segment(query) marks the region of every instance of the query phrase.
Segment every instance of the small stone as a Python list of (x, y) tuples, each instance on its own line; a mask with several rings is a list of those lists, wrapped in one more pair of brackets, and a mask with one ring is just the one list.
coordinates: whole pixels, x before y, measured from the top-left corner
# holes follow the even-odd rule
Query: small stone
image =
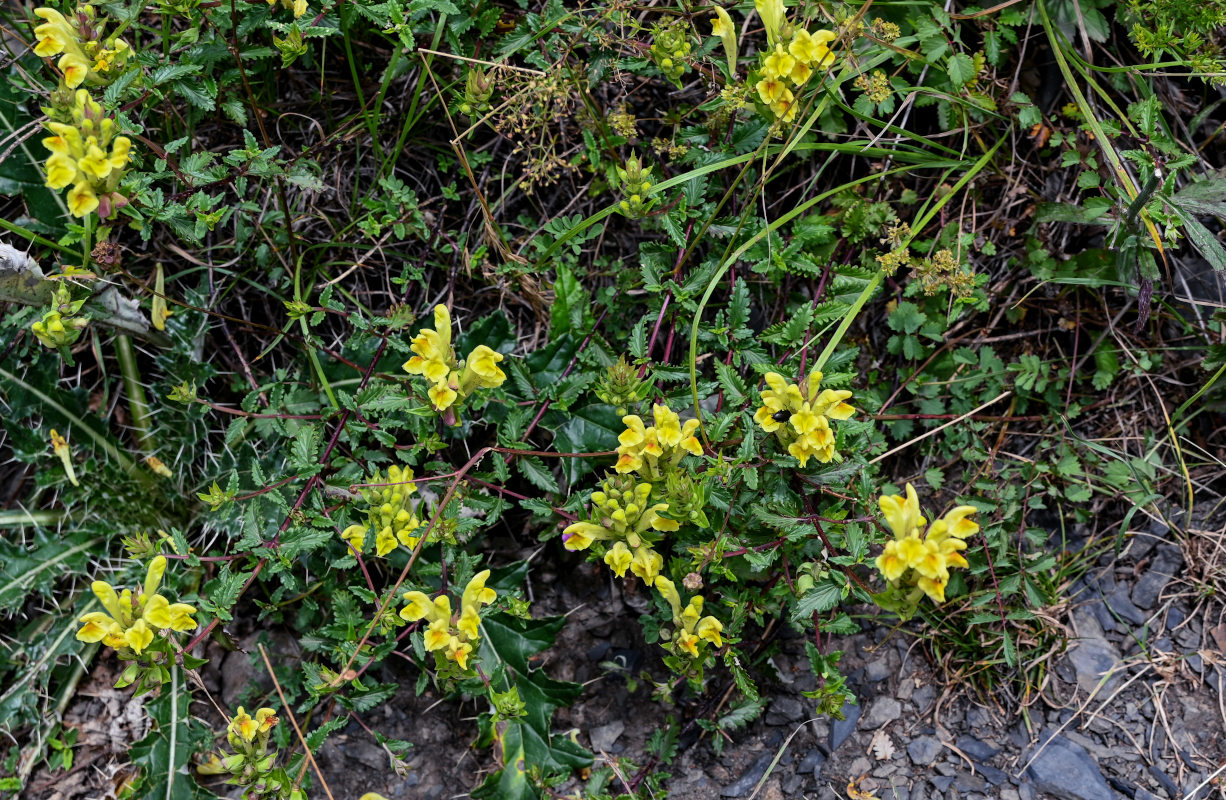
[(844, 716), (844, 720), (832, 720), (830, 725), (829, 746), (829, 752), (833, 754), (851, 735), (855, 731), (857, 723), (861, 715), (862, 709), (860, 705), (848, 702), (843, 705), (842, 712)]
[(1178, 798), (1180, 794), (1178, 787), (1170, 777), (1162, 770), (1156, 766), (1149, 766), (1149, 773), (1162, 787), (1170, 798)]
[(904, 785), (895, 785), (882, 792), (881, 796), (882, 800), (911, 800), (911, 795), (909, 789)]
[(887, 657), (883, 656), (865, 665), (865, 676), (870, 682), (877, 683), (886, 680), (893, 672)]
[(990, 714), (984, 709), (978, 706), (973, 706), (966, 711), (966, 722), (973, 727), (981, 727), (988, 726), (991, 722)]
[(1018, 786), (1018, 792), (1020, 800), (1036, 800), (1036, 791), (1032, 783), (1028, 781), (1023, 781)]
[(1143, 787), (1137, 787), (1132, 800), (1162, 800), (1158, 796)]
[(605, 725), (595, 728), (589, 732), (592, 748), (596, 752), (607, 752), (611, 751), (616, 741), (624, 731), (625, 727), (623, 722), (616, 720)]
[(955, 777), (955, 786), (957, 790), (964, 793), (983, 791), (988, 785), (986, 780), (978, 775), (963, 774)]
[(784, 780), (781, 787), (783, 795), (789, 797), (795, 797), (803, 782), (802, 776), (798, 774), (793, 774)]
[(913, 763), (919, 766), (927, 766), (933, 763), (944, 749), (940, 741), (933, 736), (918, 736), (907, 745), (907, 753)]
[(1154, 559), (1138, 580), (1133, 588), (1131, 599), (1135, 605), (1144, 610), (1151, 610), (1157, 603), (1162, 591), (1182, 566), (1183, 560), (1179, 548), (1173, 545), (1163, 545), (1158, 547)]
[(1059, 734), (1051, 738), (1029, 765), (1027, 772), (1034, 780), (1038, 789), (1062, 800), (1110, 800), (1116, 796), (1105, 780), (1097, 765), (1084, 748)]
[[(853, 760), (850, 766), (850, 774), (856, 776), (867, 774), (871, 766), (868, 758), (864, 756), (860, 756)], [(864, 788), (870, 789), (873, 787), (865, 787)]]
[(1121, 583), (1107, 598), (1107, 608), (1122, 619), (1135, 625), (1145, 625), (1145, 620), (1149, 620), (1149, 615), (1135, 605), (1129, 596), (1128, 587)]
[(936, 694), (934, 687), (930, 685), (926, 684), (914, 690), (912, 701), (916, 706), (920, 713), (925, 713), (932, 705), (935, 700)]
[(978, 773), (994, 786), (1000, 786), (1008, 781), (1008, 774), (1001, 770), (986, 764), (978, 764), (977, 769)]
[(827, 758), (820, 750), (815, 748), (809, 751), (799, 764), (796, 769), (797, 774), (802, 775), (812, 774), (814, 780), (820, 780), (821, 772), (826, 762)]
[(937, 776), (930, 779), (930, 780), (936, 790), (943, 794), (948, 791), (954, 780), (954, 776)]
[(721, 790), (721, 796), (735, 798), (745, 796), (749, 794), (766, 773), (774, 756), (773, 752), (767, 751), (758, 757), (741, 775), (736, 781)]
[(785, 696), (780, 696), (773, 701), (765, 717), (765, 724), (770, 725), (784, 725), (801, 720), (804, 715), (804, 705), (793, 697)]
[(867, 729), (874, 729), (898, 719), (902, 712), (901, 703), (895, 698), (891, 696), (884, 696), (874, 700), (863, 720), (863, 727)]
[(1076, 680), (1081, 689), (1088, 694), (1094, 691), (1102, 681), (1104, 676), (1111, 672), (1111, 676), (1099, 692), (1103, 696), (1109, 696), (1122, 679), (1118, 669), (1120, 659), (1117, 649), (1103, 637), (1080, 638), (1069, 653), (1068, 657), (1076, 673)]
[(1006, 786), (1001, 789), (999, 795), (999, 800), (1020, 800), (1020, 795), (1017, 789), (1016, 789), (1011, 786)]
[(989, 759), (996, 755), (999, 749), (983, 741), (971, 736), (963, 735), (956, 740), (955, 745), (958, 749), (977, 761), (981, 761)]

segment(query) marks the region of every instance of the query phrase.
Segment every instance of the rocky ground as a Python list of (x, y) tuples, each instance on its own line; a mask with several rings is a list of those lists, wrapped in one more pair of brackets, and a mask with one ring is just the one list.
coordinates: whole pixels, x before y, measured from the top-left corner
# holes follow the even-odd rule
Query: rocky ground
[[(946, 683), (927, 658), (921, 639), (866, 617), (863, 633), (831, 643), (845, 652), (843, 666), (859, 702), (845, 708), (846, 720), (812, 719), (803, 691), (814, 687), (801, 639), (779, 630), (757, 673), (770, 704), (757, 720), (734, 734), (718, 756), (692, 725), (674, 762), (656, 767), (671, 774), (667, 795), (674, 800), (717, 798), (896, 800), (1141, 800), (1226, 798), (1226, 616), (1220, 596), (1226, 529), (1201, 517), (1184, 526), (1156, 524), (1127, 538), (1117, 556), (1110, 551), (1070, 589), (1070, 603), (1053, 617), (1067, 628), (1067, 648), (1051, 654), (1049, 677), (1021, 714)], [(621, 756), (641, 765), (651, 761), (646, 742), (670, 713), (682, 721), (704, 706), (701, 699), (683, 697), (671, 711), (650, 700), (650, 683), (625, 679), (659, 671), (659, 648), (642, 642), (636, 618), (647, 605), (646, 592), (629, 592), (593, 566), (576, 561), (557, 574), (540, 570), (531, 576), (537, 613), (571, 611), (570, 620), (543, 665), (553, 676), (586, 684), (582, 700), (556, 717), (558, 730), (578, 729), (581, 742), (597, 753), (597, 766)], [(389, 797), (430, 800), (463, 796), (480, 781), (489, 753), (470, 750), (478, 707), (413, 695), (411, 667), (389, 666), (384, 679), (399, 673), (404, 688), (395, 700), (362, 717), (366, 727), (415, 744), (400, 764), (357, 722), (332, 738), (318, 757), (336, 800), (375, 790)], [(81, 744), (96, 751), (86, 770), (97, 779), (63, 780), (40, 772), (27, 797), (54, 798), (113, 796), (124, 741), (143, 733), (139, 720), (130, 720), (126, 697), (107, 688), (114, 677), (101, 662), (69, 711), (66, 724), (82, 727)], [(229, 707), (265, 695), (272, 684), (248, 655), (238, 651), (215, 660), (204, 672), (205, 684)], [(276, 641), (282, 659), (293, 659), (291, 640)], [(579, 786), (573, 782), (556, 790), (563, 795)]]

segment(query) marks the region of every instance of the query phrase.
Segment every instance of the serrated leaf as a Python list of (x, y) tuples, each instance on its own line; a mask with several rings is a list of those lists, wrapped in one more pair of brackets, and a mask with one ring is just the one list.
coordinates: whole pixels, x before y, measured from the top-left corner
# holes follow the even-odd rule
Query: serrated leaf
[(518, 472), (537, 488), (543, 491), (556, 494), (560, 493), (560, 488), (552, 473), (538, 456), (520, 456), (515, 459)]

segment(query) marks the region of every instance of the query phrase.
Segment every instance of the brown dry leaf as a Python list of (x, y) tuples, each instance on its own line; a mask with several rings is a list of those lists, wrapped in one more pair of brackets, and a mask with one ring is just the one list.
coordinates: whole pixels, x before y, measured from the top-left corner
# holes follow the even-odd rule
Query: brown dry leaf
[(882, 728), (877, 730), (872, 739), (869, 746), (871, 752), (876, 759), (882, 761), (887, 761), (892, 758), (895, 753), (895, 748), (889, 735)]
[(859, 778), (850, 780), (846, 789), (849, 800), (881, 800), (876, 795), (869, 791), (861, 790), (857, 788), (857, 784), (867, 778), (867, 775), (861, 775)]
[(1209, 629), (1209, 632), (1216, 644), (1217, 648), (1221, 653), (1226, 654), (1226, 624), (1221, 624)]

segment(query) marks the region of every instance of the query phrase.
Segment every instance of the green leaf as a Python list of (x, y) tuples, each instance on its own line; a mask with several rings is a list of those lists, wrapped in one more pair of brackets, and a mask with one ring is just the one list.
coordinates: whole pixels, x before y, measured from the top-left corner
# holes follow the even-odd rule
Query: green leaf
[(543, 491), (557, 494), (560, 493), (560, 488), (554, 476), (538, 456), (517, 456), (516, 465), (520, 473), (537, 488)]
[(171, 681), (163, 686), (160, 695), (146, 702), (146, 709), (151, 717), (152, 727), (146, 736), (132, 745), (128, 752), (133, 763), (142, 768), (144, 780), (141, 786), (144, 800), (203, 800), (217, 797), (199, 785), (189, 773), (188, 765), (190, 754), (212, 744), (211, 732), (202, 724), (194, 721), (189, 711), (191, 694), (180, 668), (172, 665), (169, 669)]
[(815, 613), (821, 614), (834, 608), (847, 595), (848, 587), (833, 576), (829, 575), (819, 581), (811, 590), (801, 597), (791, 615), (793, 621), (798, 622), (807, 620)]
[(555, 266), (557, 278), (554, 284), (555, 300), (550, 309), (551, 324), (550, 329), (550, 338), (555, 339), (562, 334), (569, 333), (582, 334), (585, 326), (585, 315), (589, 313), (590, 305), (590, 297), (570, 268), (558, 262)]
[[(504, 752), (510, 754), (521, 753), (527, 763), (548, 773), (568, 773), (574, 769), (592, 764), (592, 755), (565, 736), (552, 734), (551, 720), (555, 708), (573, 703), (582, 691), (582, 685), (550, 678), (544, 670), (530, 668), (529, 659), (535, 654), (551, 646), (565, 621), (565, 617), (526, 620), (499, 613), (486, 618), (482, 622), (483, 635), (479, 652), (482, 663), (505, 676), (498, 691), (506, 691), (515, 686), (525, 707), (524, 715), (508, 722), (503, 735)], [(519, 763), (517, 755), (510, 763)]]
[[(565, 416), (565, 421), (555, 427), (555, 449), (561, 453), (597, 452), (615, 450), (618, 445), (617, 438), (625, 428), (613, 407), (601, 402), (570, 409)], [(586, 474), (594, 470), (599, 462), (590, 458), (566, 458), (561, 460), (563, 475), (569, 484), (574, 485)]]
[(1187, 237), (1216, 272), (1226, 270), (1226, 249), (1214, 234), (1193, 215), (1181, 211), (1180, 216), (1184, 223), (1184, 229)]
[(1171, 201), (1182, 210), (1190, 213), (1211, 215), (1226, 218), (1226, 171), (1186, 186), (1172, 196)]
[(960, 88), (972, 82), (976, 76), (975, 64), (972, 57), (963, 53), (958, 53), (950, 57), (947, 63), (947, 73), (954, 88)]

